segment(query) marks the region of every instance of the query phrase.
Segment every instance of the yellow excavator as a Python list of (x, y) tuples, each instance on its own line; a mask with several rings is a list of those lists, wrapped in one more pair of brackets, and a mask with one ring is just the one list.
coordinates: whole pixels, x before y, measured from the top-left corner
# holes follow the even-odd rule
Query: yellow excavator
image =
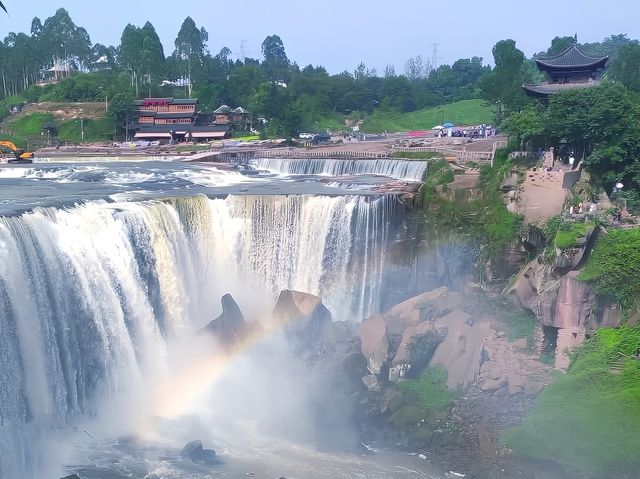
[(7, 163), (16, 164), (28, 164), (33, 163), (34, 154), (33, 152), (25, 151), (17, 147), (13, 142), (5, 140), (0, 140), (0, 149), (4, 148), (10, 150), (13, 154), (15, 158), (10, 158)]

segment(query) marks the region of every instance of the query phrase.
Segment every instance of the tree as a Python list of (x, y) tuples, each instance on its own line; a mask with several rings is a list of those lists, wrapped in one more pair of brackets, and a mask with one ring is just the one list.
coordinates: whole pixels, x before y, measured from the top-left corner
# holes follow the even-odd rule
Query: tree
[(512, 111), (517, 111), (526, 105), (528, 101), (522, 89), (523, 77), (523, 68), (525, 57), (522, 51), (517, 49), (515, 40), (502, 40), (493, 47), (493, 55), (495, 63), (495, 68), (481, 79), (479, 86), (483, 98), (497, 105), (497, 117), (498, 123)]
[(561, 53), (566, 50), (572, 45), (577, 42), (577, 37), (573, 36), (567, 36), (561, 37), (557, 36), (552, 40), (550, 48), (546, 52), (545, 56), (552, 56)]
[(617, 58), (610, 65), (609, 72), (610, 77), (615, 81), (619, 82), (627, 88), (636, 92), (640, 92), (640, 44), (630, 43), (620, 48)]
[(515, 138), (520, 144), (521, 150), (524, 150), (524, 143), (531, 141), (536, 141), (540, 143), (538, 146), (547, 146), (541, 144), (542, 140), (546, 133), (546, 112), (538, 105), (531, 105), (518, 112), (514, 113), (504, 120), (501, 128), (510, 135), (510, 137)]
[(189, 87), (189, 94), (191, 94), (191, 86), (198, 83), (203, 80), (204, 66), (205, 59), (208, 54), (206, 44), (208, 40), (208, 32), (203, 28), (198, 29), (195, 23), (191, 17), (187, 17), (183, 23), (175, 41), (175, 50), (173, 54), (174, 58), (183, 78), (187, 79)]
[(50, 55), (51, 65), (61, 62), (67, 63), (74, 62), (80, 67), (84, 67), (91, 54), (91, 41), (87, 32), (84, 28), (76, 26), (66, 10), (61, 8), (56, 11), (54, 16), (46, 19), (42, 29), (42, 33), (41, 37), (43, 46)]
[(263, 68), (270, 81), (288, 81), (288, 71), (290, 66), (290, 62), (286, 54), (284, 45), (281, 39), (278, 35), (273, 35), (266, 37), (262, 44), (263, 64)]
[(421, 55), (417, 55), (419, 56), (409, 58), (405, 66), (405, 72), (408, 79), (415, 81), (424, 78), (428, 75), (430, 70), (430, 66), (425, 63)]
[(142, 42), (142, 33), (140, 29), (131, 24), (128, 24), (123, 31), (119, 50), (120, 58), (120, 64), (131, 74), (131, 85), (136, 87), (136, 97), (138, 94), (138, 76), (143, 67), (140, 60), (140, 49)]
[(266, 37), (262, 44), (261, 49), (265, 63), (271, 63), (289, 65), (290, 63), (285, 51), (284, 45), (281, 39), (278, 35), (273, 35)]
[(165, 57), (163, 47), (154, 27), (150, 22), (146, 22), (140, 31), (140, 37), (141, 41), (140, 50), (140, 67), (145, 76), (145, 82), (150, 85), (155, 80), (159, 80), (164, 76), (165, 68)]

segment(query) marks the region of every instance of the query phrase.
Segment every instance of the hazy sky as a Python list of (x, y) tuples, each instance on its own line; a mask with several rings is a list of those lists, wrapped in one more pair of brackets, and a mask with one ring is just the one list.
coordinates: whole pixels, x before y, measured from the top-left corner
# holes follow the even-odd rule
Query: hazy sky
[(490, 1), (448, 0), (317, 0), (313, 1), (275, 0), (247, 1), (199, 0), (162, 1), (154, 0), (3, 0), (10, 12), (10, 18), (0, 14), (0, 34), (3, 38), (9, 31), (29, 31), (32, 18), (37, 15), (43, 21), (60, 7), (67, 8), (76, 24), (87, 28), (93, 42), (117, 45), (123, 29), (129, 22), (141, 26), (147, 19), (154, 24), (163, 43), (167, 55), (173, 51), (173, 42), (185, 16), (192, 16), (199, 26), (204, 26), (209, 32), (209, 49), (215, 54), (225, 45), (239, 56), (241, 40), (246, 40), (245, 50), (248, 56), (259, 57), (261, 43), (267, 35), (276, 33), (283, 39), (289, 58), (302, 66), (309, 64), (323, 65), (332, 73), (353, 69), (361, 60), (381, 73), (386, 64), (394, 64), (397, 72), (403, 71), (407, 59), (418, 54), (431, 58), (434, 49), (430, 44), (439, 43), (439, 63), (450, 63), (461, 57), (482, 56), (487, 61), (491, 61), (491, 48), (499, 39), (512, 38), (527, 55), (546, 49), (554, 36), (578, 34), (580, 42), (598, 41), (612, 33), (625, 33), (634, 38), (640, 38), (640, 3), (633, 0), (496, 0)]

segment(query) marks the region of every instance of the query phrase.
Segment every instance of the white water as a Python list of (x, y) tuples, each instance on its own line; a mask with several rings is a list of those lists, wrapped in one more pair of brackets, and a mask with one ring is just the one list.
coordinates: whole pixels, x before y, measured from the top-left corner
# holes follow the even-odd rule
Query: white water
[(91, 203), (68, 210), (42, 209), (18, 217), (0, 218), (0, 479), (28, 479), (50, 471), (40, 441), (44, 432), (61, 429), (80, 416), (97, 414), (96, 405), (120, 394), (126, 385), (165, 368), (166, 340), (201, 327), (218, 314), (220, 296), (230, 291), (250, 313), (250, 304), (258, 308), (286, 287), (321, 295), (337, 319), (361, 318), (376, 309), (389, 226), (396, 199), (390, 198), (289, 196), (209, 198), (201, 197), (139, 203)]
[(302, 175), (327, 175), (332, 176), (355, 175), (380, 175), (402, 180), (418, 182), (423, 181), (426, 175), (428, 162), (424, 161), (417, 161), (393, 159), (380, 159), (376, 160), (358, 159), (349, 160), (339, 159), (290, 159), (273, 158), (269, 159), (260, 159), (256, 161), (257, 168), (285, 174)]

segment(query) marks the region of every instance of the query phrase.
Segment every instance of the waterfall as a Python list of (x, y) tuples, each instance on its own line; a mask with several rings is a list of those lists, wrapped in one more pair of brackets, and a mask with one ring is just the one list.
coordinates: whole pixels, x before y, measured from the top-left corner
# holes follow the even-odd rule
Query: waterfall
[(247, 310), (265, 308), (282, 288), (296, 289), (320, 295), (338, 319), (360, 319), (377, 309), (388, 238), (398, 202), (394, 197), (238, 196), (216, 199), (201, 197), (134, 203), (91, 203), (69, 209), (38, 209), (17, 217), (0, 218), (0, 479), (37, 478), (44, 461), (34, 439), (43, 432), (59, 429), (76, 417), (96, 415), (99, 402), (122, 393), (126, 385), (165, 367), (166, 339), (200, 328), (219, 313), (219, 296), (230, 291)]
[(318, 175), (340, 176), (345, 175), (380, 175), (402, 180), (417, 182), (422, 182), (426, 177), (428, 163), (424, 161), (418, 161), (393, 159), (293, 159), (272, 158), (256, 160), (256, 168), (264, 169), (283, 174)]

